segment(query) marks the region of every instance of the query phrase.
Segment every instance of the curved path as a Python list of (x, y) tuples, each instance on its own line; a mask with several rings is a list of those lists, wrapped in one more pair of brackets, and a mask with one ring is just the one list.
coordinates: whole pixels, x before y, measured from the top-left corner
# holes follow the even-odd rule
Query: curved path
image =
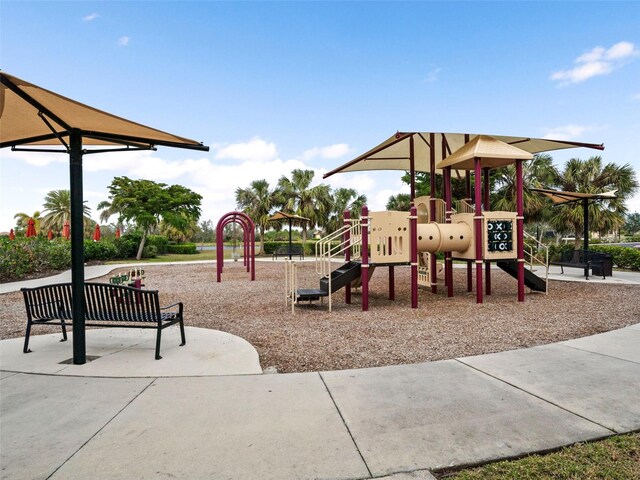
[[(429, 471), (512, 457), (615, 434), (640, 430), (640, 323), (619, 330), (550, 345), (486, 355), (410, 365), (328, 372), (262, 375), (254, 348), (242, 340), (221, 332), (189, 327), (186, 347), (178, 347), (177, 334), (169, 329), (163, 336), (162, 361), (153, 360), (152, 340), (136, 330), (88, 330), (87, 335), (88, 354), (100, 358), (81, 366), (58, 363), (71, 357), (70, 342), (59, 343), (59, 335), (32, 336), (33, 354), (21, 354), (21, 338), (0, 341), (0, 477), (16, 479), (144, 479), (148, 478), (329, 479), (387, 478), (396, 480), (432, 478)], [(95, 267), (88, 267), (97, 277), (109, 272)], [(37, 282), (69, 281), (49, 278)], [(630, 281), (639, 284), (637, 273)]]

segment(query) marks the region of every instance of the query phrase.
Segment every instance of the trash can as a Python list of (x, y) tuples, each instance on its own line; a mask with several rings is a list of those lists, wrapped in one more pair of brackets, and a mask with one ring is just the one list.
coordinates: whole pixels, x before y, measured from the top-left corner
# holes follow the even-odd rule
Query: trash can
[(602, 277), (612, 276), (612, 259), (611, 255), (605, 254), (605, 255), (601, 263), (592, 267), (592, 274), (595, 276), (604, 276)]

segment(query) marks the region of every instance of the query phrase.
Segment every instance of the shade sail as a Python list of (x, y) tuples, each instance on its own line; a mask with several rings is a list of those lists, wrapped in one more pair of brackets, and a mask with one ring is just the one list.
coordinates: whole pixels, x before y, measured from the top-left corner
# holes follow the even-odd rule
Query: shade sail
[(287, 220), (300, 221), (305, 221), (310, 222), (310, 219), (298, 215), (290, 214), (280, 211), (278, 211), (267, 220), (269, 221)]
[(446, 167), (450, 167), (454, 169), (473, 170), (475, 165), (475, 158), (480, 158), (480, 163), (482, 168), (497, 168), (512, 164), (517, 160), (528, 160), (533, 158), (533, 154), (514, 146), (489, 136), (482, 135), (478, 135), (436, 165), (438, 169), (442, 169)]
[(617, 190), (595, 194), (590, 193), (572, 192), (559, 191), (550, 189), (530, 188), (531, 191), (539, 192), (551, 199), (554, 204), (562, 204), (586, 200), (615, 199), (616, 195), (615, 194)]
[(45, 89), (8, 74), (0, 72), (1, 79), (0, 102), (0, 147), (24, 145), (60, 145), (60, 138), (68, 138), (70, 130), (77, 130), (82, 133), (83, 145), (122, 145), (145, 146), (160, 145), (201, 150), (209, 150), (199, 142), (168, 133), (116, 116), (81, 103)]
[[(414, 151), (415, 172), (431, 172), (430, 165), (432, 157), (438, 163), (480, 134), (449, 133), (435, 132), (398, 132), (372, 149), (324, 175), (325, 178), (337, 173), (358, 171), (385, 170), (399, 170), (406, 171), (410, 170), (410, 144), (413, 137)], [(528, 137), (489, 135), (493, 138), (533, 154), (543, 152), (569, 148), (582, 147), (604, 150), (604, 145), (557, 140), (553, 140)], [(441, 173), (441, 169), (436, 169), (436, 174)], [(460, 171), (459, 176), (465, 175)]]

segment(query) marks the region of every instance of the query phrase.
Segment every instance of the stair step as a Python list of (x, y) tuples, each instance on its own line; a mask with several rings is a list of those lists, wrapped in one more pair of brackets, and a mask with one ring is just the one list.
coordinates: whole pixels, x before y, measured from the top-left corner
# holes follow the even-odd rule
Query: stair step
[(319, 289), (299, 289), (296, 291), (297, 299), (298, 301), (302, 300), (315, 301), (319, 300), (322, 296), (323, 297), (329, 296), (327, 292)]

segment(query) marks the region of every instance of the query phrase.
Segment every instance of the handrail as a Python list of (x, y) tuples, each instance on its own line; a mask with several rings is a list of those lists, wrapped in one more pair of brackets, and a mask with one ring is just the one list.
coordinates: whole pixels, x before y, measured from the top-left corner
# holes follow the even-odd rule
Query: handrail
[[(524, 235), (525, 262), (529, 265), (530, 270), (533, 270), (534, 264), (539, 265), (545, 268), (545, 282), (546, 286), (545, 293), (548, 293), (549, 261), (549, 252), (548, 247), (539, 241), (538, 241), (536, 237), (523, 231)], [(544, 254), (541, 259), (539, 255), (542, 251)]]
[[(350, 219), (348, 223), (336, 231), (319, 240), (315, 246), (315, 251), (316, 271), (321, 278), (327, 276), (328, 282), (329, 312), (332, 308), (332, 286), (331, 265), (332, 259), (345, 253), (349, 248), (353, 248), (352, 255), (353, 259), (360, 258), (361, 254), (362, 231), (360, 219)], [(347, 232), (349, 240), (344, 240)], [(341, 239), (337, 244), (333, 244), (337, 239)]]
[(468, 199), (460, 199), (462, 200), (457, 200), (455, 201), (457, 213), (474, 213), (475, 211), (475, 207), (466, 200)]
[(291, 308), (292, 314), (294, 313), (295, 305), (297, 302), (298, 279), (297, 276), (297, 265), (293, 260), (285, 259), (285, 305), (287, 308), (291, 300)]

